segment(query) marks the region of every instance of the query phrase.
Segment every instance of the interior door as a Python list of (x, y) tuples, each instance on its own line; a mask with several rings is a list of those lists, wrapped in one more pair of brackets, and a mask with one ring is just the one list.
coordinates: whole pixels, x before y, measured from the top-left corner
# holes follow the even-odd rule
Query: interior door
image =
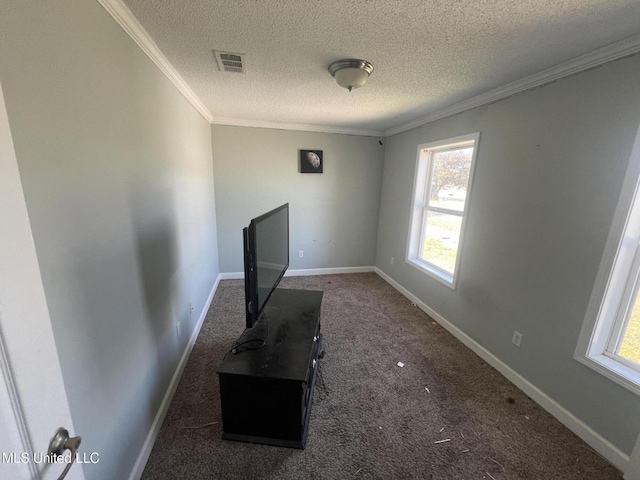
[[(4, 100), (0, 83), (0, 325), (0, 479), (57, 479), (64, 469), (66, 464), (47, 461), (49, 442), (59, 427), (65, 427), (72, 436), (82, 434), (74, 431), (36, 254)], [(84, 480), (82, 464), (74, 464), (65, 479)], [(94, 454), (93, 459), (99, 461), (99, 457)]]

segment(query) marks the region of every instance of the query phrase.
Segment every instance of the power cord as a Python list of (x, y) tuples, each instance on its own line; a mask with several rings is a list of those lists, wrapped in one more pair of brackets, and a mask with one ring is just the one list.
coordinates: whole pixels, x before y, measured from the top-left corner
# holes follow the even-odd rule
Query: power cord
[[(264, 312), (262, 315), (264, 319), (266, 326), (266, 334), (264, 338), (254, 338), (246, 340), (242, 342), (235, 341), (232, 346), (230, 352), (235, 355), (244, 351), (257, 350), (261, 348), (265, 345), (269, 335), (269, 327), (268, 318)], [(257, 341), (261, 342), (261, 344), (257, 346), (244, 346)]]
[(181, 429), (199, 429), (215, 425), (219, 422), (211, 422), (202, 425), (194, 426), (179, 426), (176, 428)]

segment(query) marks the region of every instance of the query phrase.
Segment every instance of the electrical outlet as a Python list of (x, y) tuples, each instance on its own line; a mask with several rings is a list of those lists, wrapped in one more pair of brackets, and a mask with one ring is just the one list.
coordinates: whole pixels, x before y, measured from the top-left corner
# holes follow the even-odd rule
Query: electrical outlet
[(394, 265), (394, 257), (390, 257), (390, 265)]
[(523, 334), (517, 331), (514, 331), (512, 339), (512, 343), (517, 346), (520, 347), (522, 342)]
[(299, 258), (303, 258), (304, 257), (304, 253), (303, 250), (299, 250), (298, 254)]
[(181, 335), (181, 322), (177, 322), (176, 325), (176, 329), (177, 337), (179, 338)]

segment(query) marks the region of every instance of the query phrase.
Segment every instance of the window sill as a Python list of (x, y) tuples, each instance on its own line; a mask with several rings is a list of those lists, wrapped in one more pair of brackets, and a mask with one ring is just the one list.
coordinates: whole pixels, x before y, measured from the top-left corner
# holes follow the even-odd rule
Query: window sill
[(640, 396), (640, 372), (629, 367), (619, 362), (614, 359), (603, 354), (587, 355), (588, 356), (576, 355), (574, 358), (581, 363), (587, 366), (627, 389)]
[(416, 258), (408, 258), (404, 261), (408, 264), (431, 277), (450, 288), (455, 290), (455, 277), (448, 273), (444, 272), (436, 267), (428, 263), (422, 261)]

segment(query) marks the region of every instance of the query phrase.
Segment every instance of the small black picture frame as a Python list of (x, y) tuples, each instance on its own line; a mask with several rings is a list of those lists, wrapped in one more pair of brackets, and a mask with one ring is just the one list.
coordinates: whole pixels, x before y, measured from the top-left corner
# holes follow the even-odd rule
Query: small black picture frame
[(323, 173), (323, 150), (300, 150), (300, 173)]

